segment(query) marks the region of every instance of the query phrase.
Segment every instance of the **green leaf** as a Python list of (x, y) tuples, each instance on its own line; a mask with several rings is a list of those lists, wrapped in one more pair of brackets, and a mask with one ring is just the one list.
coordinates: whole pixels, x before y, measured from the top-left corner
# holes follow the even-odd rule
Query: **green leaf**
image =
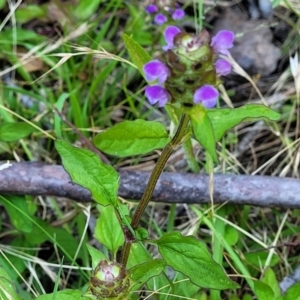
[[(0, 299), (7, 299), (22, 300), (22, 299), (17, 293), (14, 286), (14, 282), (7, 272), (6, 272), (4, 268), (0, 267)], [(9, 297), (6, 296), (8, 295)]]
[[(63, 228), (59, 228), (51, 226), (46, 222), (36, 217), (31, 217), (33, 222), (37, 226), (33, 226), (33, 230), (29, 233), (24, 233), (26, 240), (32, 244), (30, 245), (39, 245), (45, 241), (49, 241), (57, 245), (57, 247), (61, 249), (66, 257), (65, 259), (75, 257), (78, 249), (79, 244), (77, 239), (71, 234)], [(79, 251), (78, 257), (82, 256), (82, 251)]]
[(82, 296), (83, 294), (81, 291), (77, 290), (62, 290), (64, 291), (59, 291), (54, 293), (48, 294), (44, 294), (34, 299), (37, 300), (70, 300), (80, 300), (89, 299), (86, 297)]
[(148, 261), (142, 264), (139, 264), (128, 270), (131, 275), (131, 279), (138, 283), (143, 284), (147, 282), (150, 278), (160, 275), (161, 273), (164, 269), (166, 265), (165, 261), (161, 259), (158, 259), (154, 260)]
[(118, 174), (113, 167), (110, 166), (103, 163), (97, 155), (86, 149), (77, 148), (62, 140), (56, 140), (55, 146), (61, 157), (64, 167), (71, 177), (72, 181), (90, 190), (91, 193), (95, 201), (102, 205), (107, 205), (111, 204), (116, 205), (119, 178)]
[(3, 9), (7, 1), (8, 0), (0, 0), (0, 10)]
[[(252, 252), (244, 253), (244, 256), (247, 262), (253, 264), (255, 267), (260, 268), (263, 264), (264, 266), (267, 260), (268, 260), (268, 256), (269, 254), (265, 251), (254, 251), (256, 252)], [(277, 255), (273, 255), (271, 261), (269, 262), (269, 266), (271, 267), (276, 265), (279, 261), (279, 259)]]
[(81, 20), (85, 20), (92, 16), (94, 14), (95, 14), (98, 7), (101, 2), (101, 0), (92, 0), (94, 1), (88, 0), (83, 0), (79, 1), (75, 8), (73, 12), (76, 17)]
[[(11, 222), (14, 227), (18, 230), (25, 233), (29, 233), (33, 230), (33, 225), (30, 218), (26, 201), (24, 197), (14, 196), (7, 196), (4, 198), (0, 198), (0, 202), (5, 208), (9, 216)], [(25, 217), (20, 214), (20, 210), (21, 211), (25, 214), (29, 217)]]
[(46, 16), (46, 8), (45, 6), (37, 5), (24, 5), (26, 6), (22, 6), (17, 9), (15, 14), (17, 21), (18, 22), (23, 24), (28, 22), (31, 20), (40, 18)]
[(19, 122), (17, 123), (2, 123), (0, 126), (0, 141), (7, 142), (12, 142), (26, 137), (37, 129), (25, 122)]
[(214, 130), (210, 119), (208, 115), (206, 110), (200, 105), (198, 105), (193, 107), (190, 114), (193, 132), (196, 139), (201, 145), (211, 156), (213, 160), (217, 163), (218, 163), (218, 157), (216, 151), (216, 144)]
[(5, 40), (5, 44), (9, 44), (13, 45), (15, 37), (17, 39), (17, 43), (20, 44), (25, 44), (22, 42), (32, 42), (39, 43), (45, 40), (45, 38), (31, 30), (27, 30), (22, 28), (17, 28), (11, 29), (13, 28), (7, 28), (7, 29), (0, 32), (0, 41), (3, 43)]
[[(61, 117), (57, 114), (54, 114), (54, 131), (56, 135), (57, 138), (62, 138), (62, 125), (63, 121)], [(65, 101), (68, 99), (70, 94), (68, 93), (62, 93), (59, 97), (54, 106), (59, 112), (62, 112), (64, 105)]]
[(142, 241), (146, 239), (148, 239), (149, 235), (148, 231), (147, 229), (142, 227), (138, 227), (136, 230), (136, 239), (140, 241)]
[(121, 157), (144, 154), (156, 149), (163, 148), (170, 140), (167, 132), (164, 126), (160, 123), (152, 121), (137, 120), (133, 121), (124, 121), (105, 131), (99, 133), (93, 141), (96, 147), (102, 151), (111, 155), (115, 155)]
[(142, 45), (149, 46), (153, 45), (155, 37), (151, 31), (147, 30), (141, 30), (142, 27), (144, 27), (145, 23), (144, 15), (140, 13), (140, 6), (135, 5), (135, 3), (129, 4), (129, 2), (126, 6), (128, 9), (131, 16), (132, 17), (127, 19), (126, 29), (125, 30), (130, 33), (130, 36), (132, 36), (138, 44)]
[(276, 278), (276, 276), (274, 272), (271, 268), (267, 268), (264, 273), (263, 277), (261, 281), (269, 286), (272, 290), (274, 294), (275, 299), (276, 298), (282, 295), (281, 294), (281, 293), (278, 282)]
[(216, 142), (220, 140), (227, 130), (232, 128), (242, 122), (247, 121), (253, 121), (265, 118), (272, 121), (276, 121), (280, 119), (280, 115), (276, 112), (265, 106), (256, 104), (250, 104), (239, 108), (229, 109), (213, 109), (207, 110), (208, 115), (212, 123), (214, 130)]
[(200, 300), (201, 298), (199, 291), (202, 289), (198, 286), (192, 283), (186, 276), (179, 272), (175, 273), (174, 279), (172, 281), (177, 283), (172, 287), (172, 291), (169, 292), (171, 292), (175, 295), (181, 295), (187, 297), (187, 298), (198, 299)]
[(95, 269), (97, 265), (98, 265), (100, 261), (104, 260), (108, 260), (102, 252), (101, 252), (97, 249), (88, 244), (86, 245), (89, 253), (92, 259), (92, 268)]
[(256, 295), (258, 300), (274, 300), (275, 298), (274, 292), (273, 291), (270, 286), (265, 283), (264, 283), (260, 281), (255, 281), (254, 284), (254, 291)]
[(152, 58), (148, 53), (148, 52), (143, 49), (139, 44), (130, 37), (124, 33), (123, 32), (122, 36), (125, 46), (133, 62), (136, 66), (141, 74), (144, 76), (143, 67), (146, 63), (153, 59)]
[(127, 267), (130, 268), (135, 266), (136, 265), (149, 261), (153, 260), (152, 259), (151, 255), (149, 253), (143, 245), (142, 243), (133, 243), (131, 247), (131, 249), (128, 261)]
[(300, 283), (297, 283), (293, 285), (289, 288), (288, 289), (285, 294), (283, 298), (285, 300), (300, 300)]
[(229, 225), (226, 225), (225, 229), (224, 238), (230, 246), (236, 245), (235, 244), (238, 242), (239, 238), (239, 234), (237, 229)]
[(202, 243), (192, 236), (183, 236), (177, 232), (170, 232), (165, 234), (157, 241), (150, 241), (158, 245), (158, 249), (161, 255), (168, 265), (172, 267), (173, 269), (182, 273), (190, 278), (191, 282), (201, 287), (216, 289), (227, 289), (236, 288), (239, 286), (229, 279), (220, 265), (219, 265), (213, 260), (204, 243)]
[(113, 206), (110, 205), (105, 207), (101, 210), (101, 214), (97, 221), (95, 229), (95, 233), (94, 235), (97, 240), (108, 248), (111, 252), (115, 253), (118, 249), (124, 242), (124, 235), (117, 217)]
[(272, 7), (274, 8), (278, 6), (281, 2), (283, 0), (272, 0)]

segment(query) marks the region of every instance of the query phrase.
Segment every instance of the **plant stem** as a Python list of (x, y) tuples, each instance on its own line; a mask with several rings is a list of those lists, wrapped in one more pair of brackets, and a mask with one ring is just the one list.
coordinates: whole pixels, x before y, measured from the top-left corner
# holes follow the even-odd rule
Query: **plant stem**
[[(181, 144), (183, 140), (186, 133), (189, 121), (189, 117), (185, 114), (183, 114), (180, 121), (176, 132), (174, 136), (170, 142), (166, 146), (163, 150), (152, 172), (145, 190), (143, 195), (133, 216), (131, 224), (131, 229), (136, 230), (143, 214), (153, 194), (155, 187), (160, 176), (170, 156)], [(126, 266), (132, 242), (125, 240), (122, 251), (121, 256), (120, 262), (125, 266)]]
[[(191, 138), (189, 138), (183, 143), (183, 147), (186, 158), (188, 162), (188, 164), (193, 173), (197, 173), (196, 174), (200, 172), (200, 168), (197, 160), (194, 153)], [(165, 108), (167, 112), (173, 123), (177, 126), (178, 126), (180, 120), (179, 116), (180, 117), (174, 108), (174, 107), (169, 106), (165, 106)]]

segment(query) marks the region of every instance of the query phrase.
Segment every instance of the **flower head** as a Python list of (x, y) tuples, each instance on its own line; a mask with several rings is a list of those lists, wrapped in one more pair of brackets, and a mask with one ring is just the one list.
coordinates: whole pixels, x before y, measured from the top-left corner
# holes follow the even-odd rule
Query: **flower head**
[(172, 19), (175, 20), (181, 20), (185, 15), (185, 14), (184, 10), (183, 10), (179, 8), (177, 8), (172, 14)]
[(158, 85), (152, 85), (154, 86), (150, 86), (146, 87), (145, 92), (145, 94), (150, 104), (153, 105), (157, 103), (158, 103), (158, 106), (161, 107), (165, 105), (168, 101), (170, 98), (170, 96), (167, 90), (164, 88)]
[(167, 44), (166, 46), (163, 46), (163, 50), (167, 51), (168, 50), (173, 48), (174, 46), (174, 39), (177, 34), (181, 32), (181, 31), (178, 27), (174, 26), (169, 26), (165, 29), (164, 33), (164, 37)]
[(106, 261), (101, 261), (97, 266), (93, 272), (91, 276), (89, 284), (89, 288), (85, 295), (86, 297), (94, 299), (128, 299), (128, 294), (131, 287), (131, 282), (127, 271), (124, 266), (118, 263)]
[(232, 31), (222, 30), (212, 38), (207, 30), (203, 29), (199, 34), (193, 34), (182, 31), (177, 26), (167, 26), (164, 32), (164, 37), (167, 44), (162, 48), (166, 51), (163, 56), (164, 61), (154, 60), (148, 63), (144, 67), (145, 78), (150, 82), (156, 80), (156, 85), (149, 86), (145, 90), (145, 94), (150, 104), (156, 104), (160, 107), (164, 106), (167, 102), (174, 103), (174, 102), (191, 105), (200, 104), (206, 108), (212, 108), (216, 106), (219, 95), (217, 88), (221, 82), (220, 77), (231, 73), (231, 65), (226, 59), (219, 58), (219, 54), (228, 54), (228, 49), (233, 46), (234, 35)]
[(222, 59), (218, 59), (215, 63), (215, 67), (217, 74), (221, 76), (228, 75), (231, 71), (231, 64), (226, 60)]
[(212, 108), (216, 105), (219, 94), (219, 93), (215, 87), (211, 85), (203, 85), (202, 87), (198, 88), (194, 94), (194, 103), (199, 104), (197, 103), (202, 103), (203, 106), (207, 108)]
[(143, 70), (145, 74), (146, 80), (152, 82), (150, 81), (158, 80), (158, 83), (161, 84), (165, 82), (170, 73), (170, 72), (166, 65), (160, 61), (158, 60), (154, 60), (149, 62), (144, 65)]
[(212, 38), (211, 45), (216, 53), (224, 54), (228, 54), (228, 49), (233, 47), (234, 35), (235, 34), (231, 31), (226, 30), (222, 30), (218, 32), (217, 35)]
[(167, 17), (163, 14), (161, 13), (157, 14), (154, 18), (154, 22), (158, 25), (162, 25), (168, 21)]
[(145, 10), (148, 14), (152, 14), (157, 12), (158, 11), (158, 7), (154, 4), (152, 4), (147, 6), (146, 6)]

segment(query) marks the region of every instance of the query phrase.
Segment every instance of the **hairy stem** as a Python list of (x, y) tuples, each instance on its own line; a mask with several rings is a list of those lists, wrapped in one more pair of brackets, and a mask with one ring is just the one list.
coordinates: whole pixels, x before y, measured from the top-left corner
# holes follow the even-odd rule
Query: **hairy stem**
[[(185, 114), (183, 114), (180, 121), (176, 132), (170, 143), (166, 145), (161, 154), (152, 172), (146, 188), (143, 195), (133, 216), (131, 224), (131, 229), (136, 230), (143, 214), (153, 194), (155, 187), (160, 176), (169, 158), (173, 151), (179, 147), (183, 141), (184, 137), (186, 133), (189, 121), (189, 117)], [(125, 267), (127, 262), (132, 242), (130, 241), (125, 241), (122, 251), (120, 261)]]

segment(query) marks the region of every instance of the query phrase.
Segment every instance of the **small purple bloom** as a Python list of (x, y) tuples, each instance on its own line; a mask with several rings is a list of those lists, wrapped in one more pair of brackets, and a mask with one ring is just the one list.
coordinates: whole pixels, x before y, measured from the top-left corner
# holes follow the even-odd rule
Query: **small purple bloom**
[(164, 37), (167, 44), (166, 46), (163, 46), (163, 50), (167, 51), (168, 50), (173, 48), (174, 46), (174, 38), (177, 34), (181, 32), (181, 30), (175, 26), (169, 26), (165, 29), (164, 33)]
[(150, 86), (146, 87), (145, 92), (145, 94), (150, 104), (153, 105), (157, 103), (158, 103), (158, 106), (161, 107), (165, 105), (168, 101), (170, 98), (170, 96), (167, 90), (164, 88), (158, 85), (152, 85), (154, 86)]
[(226, 30), (222, 30), (218, 32), (217, 35), (212, 38), (211, 45), (215, 51), (216, 53), (227, 54), (229, 53), (227, 49), (232, 48), (233, 46), (234, 37), (234, 33), (231, 31)]
[(179, 8), (178, 8), (173, 12), (172, 17), (172, 19), (175, 20), (181, 20), (185, 15), (185, 14), (184, 10), (183, 10)]
[(222, 59), (218, 59), (215, 63), (215, 67), (217, 74), (223, 76), (228, 75), (231, 71), (231, 64), (226, 60)]
[(201, 102), (204, 107), (208, 108), (212, 108), (216, 106), (219, 93), (216, 88), (211, 85), (203, 85), (203, 86), (197, 89), (194, 95), (194, 103), (198, 104), (199, 103)]
[(162, 25), (167, 22), (168, 19), (167, 18), (164, 14), (158, 13), (160, 14), (157, 14), (154, 18), (154, 22), (158, 25)]
[(157, 12), (158, 11), (158, 7), (154, 4), (150, 4), (152, 5), (149, 5), (145, 7), (145, 10), (148, 14), (152, 14)]
[(165, 82), (170, 74), (170, 72), (168, 68), (165, 64), (158, 60), (153, 60), (147, 63), (143, 66), (143, 70), (145, 74), (146, 80), (150, 82), (156, 80), (158, 80), (158, 83), (161, 84)]

